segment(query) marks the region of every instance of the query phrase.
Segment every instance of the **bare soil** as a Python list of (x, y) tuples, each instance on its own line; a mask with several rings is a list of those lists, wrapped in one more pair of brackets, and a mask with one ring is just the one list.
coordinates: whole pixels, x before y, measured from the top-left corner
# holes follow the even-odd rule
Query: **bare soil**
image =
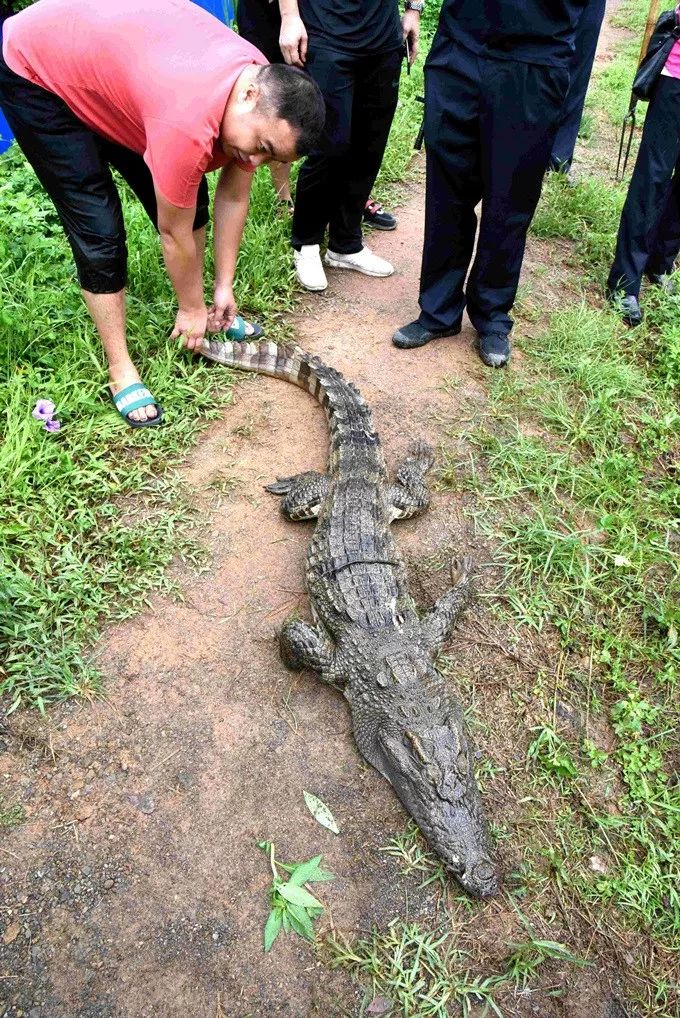
[[(322, 888), (328, 911), (322, 927), (351, 935), (399, 917), (437, 922), (444, 917), (436, 885), (420, 890), (418, 877), (400, 877), (398, 863), (380, 850), (407, 822), (388, 785), (362, 762), (354, 746), (346, 703), (312, 676), (287, 673), (277, 655), (276, 632), (291, 611), (308, 612), (302, 570), (311, 527), (285, 521), (263, 486), (277, 475), (326, 466), (327, 436), (323, 413), (305, 393), (275, 380), (250, 378), (236, 388), (234, 405), (203, 435), (183, 474), (201, 509), (201, 537), (211, 556), (203, 572), (175, 564), (181, 597), (150, 596), (148, 611), (107, 630), (94, 655), (106, 678), (106, 697), (90, 703), (70, 703), (43, 718), (13, 714), (0, 738), (0, 790), (21, 800), (27, 821), (4, 833), (0, 845), (0, 1015), (36, 1018), (186, 1018), (266, 1016), (358, 1015), (363, 993), (345, 974), (322, 965), (312, 947), (296, 938), (280, 938), (269, 956), (261, 951), (270, 870), (255, 842), (267, 837), (287, 861), (322, 853), (337, 879)], [(415, 315), (423, 214), (422, 183), (413, 183), (401, 210), (396, 233), (371, 236), (371, 247), (394, 262), (397, 272), (385, 281), (332, 271), (327, 295), (303, 298), (295, 322), (296, 339), (357, 383), (371, 405), (389, 464), (395, 465), (415, 437), (449, 445), (486, 399), (489, 374), (475, 355), (473, 329), (413, 352), (395, 350), (390, 333)], [(533, 680), (540, 668), (555, 667), (545, 647), (509, 647), (484, 600), (467, 615), (449, 651), (460, 686), (475, 706), (475, 736), (482, 752), (503, 769), (484, 789), (489, 818), (519, 834), (500, 845), (506, 875), (520, 866), (527, 807), (517, 799), (516, 776), (524, 767)], [(551, 939), (563, 940), (595, 964), (586, 970), (547, 965), (536, 992), (505, 1001), (506, 1015), (625, 1018), (620, 988), (626, 946), (611, 944), (552, 901)], [(481, 590), (494, 588), (489, 552), (456, 494), (439, 492), (428, 515), (398, 526), (398, 544), (409, 562), (414, 595), (426, 605), (448, 586), (447, 561), (455, 551), (473, 555), (479, 567)], [(515, 912), (501, 900), (453, 909), (453, 925), (462, 942), (473, 943), (481, 972), (498, 971), (508, 942), (522, 938)], [(316, 825), (303, 804), (305, 788), (328, 802), (343, 830), (338, 838)], [(547, 246), (533, 243), (525, 267), (553, 258)], [(575, 725), (579, 711), (564, 707)]]

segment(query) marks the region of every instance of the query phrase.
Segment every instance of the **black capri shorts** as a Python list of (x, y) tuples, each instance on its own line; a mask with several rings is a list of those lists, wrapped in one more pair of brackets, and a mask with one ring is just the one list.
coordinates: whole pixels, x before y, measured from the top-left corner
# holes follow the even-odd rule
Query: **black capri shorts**
[[(140, 155), (99, 135), (78, 119), (62, 99), (13, 72), (5, 62), (0, 47), (0, 105), (16, 140), (54, 204), (73, 252), (81, 288), (93, 293), (116, 293), (127, 283), (127, 253), (125, 229), (120, 198), (111, 174), (111, 166), (118, 171), (139, 199), (157, 230), (157, 206), (151, 172)], [(209, 200), (207, 183), (204, 176), (199, 187), (194, 230), (204, 227), (209, 219)]]

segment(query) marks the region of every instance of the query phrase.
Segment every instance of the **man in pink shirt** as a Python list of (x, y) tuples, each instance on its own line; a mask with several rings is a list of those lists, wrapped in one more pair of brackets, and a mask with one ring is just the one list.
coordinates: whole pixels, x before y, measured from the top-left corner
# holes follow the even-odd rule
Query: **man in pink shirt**
[[(115, 166), (136, 193), (159, 231), (166, 267), (177, 296), (178, 310), (172, 337), (181, 337), (188, 350), (198, 349), (206, 332), (229, 328), (237, 315), (232, 280), (247, 211), (253, 169), (272, 158), (287, 163), (313, 149), (324, 124), (324, 105), (317, 86), (303, 72), (287, 66), (270, 66), (259, 51), (189, 0), (118, 0), (111, 4), (80, 0), (43, 0), (4, 22), (0, 72), (0, 104), (17, 141), (55, 205), (74, 253), (81, 289), (108, 358), (112, 396), (121, 415), (134, 427), (160, 423), (162, 411), (142, 383), (129, 355), (126, 340), (125, 295), (127, 250), (120, 201), (109, 168)], [(209, 197), (204, 173), (221, 169), (214, 200), (215, 281), (212, 307), (206, 307), (203, 285), (203, 261)]]

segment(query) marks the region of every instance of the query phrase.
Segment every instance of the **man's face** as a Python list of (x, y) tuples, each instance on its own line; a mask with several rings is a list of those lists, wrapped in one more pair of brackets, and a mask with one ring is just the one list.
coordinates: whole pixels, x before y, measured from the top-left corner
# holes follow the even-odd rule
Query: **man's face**
[(297, 157), (296, 147), (297, 133), (288, 122), (268, 112), (268, 107), (263, 103), (258, 104), (260, 91), (255, 80), (239, 90), (238, 85), (230, 97), (223, 118), (220, 138), (221, 148), (238, 162), (251, 168), (274, 160), (282, 162), (293, 162)]

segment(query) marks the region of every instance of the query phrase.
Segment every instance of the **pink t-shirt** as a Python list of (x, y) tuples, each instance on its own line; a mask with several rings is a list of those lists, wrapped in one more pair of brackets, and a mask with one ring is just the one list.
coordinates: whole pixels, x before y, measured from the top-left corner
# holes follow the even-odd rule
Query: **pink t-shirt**
[(268, 63), (260, 51), (190, 0), (42, 0), (6, 21), (3, 28), (3, 55), (11, 70), (62, 98), (79, 119), (101, 135), (143, 155), (159, 190), (171, 204), (184, 208), (194, 207), (201, 176), (232, 161), (219, 146), (219, 131), (227, 100), (238, 77), (247, 65)]
[[(680, 39), (674, 43), (661, 73), (665, 76), (669, 76), (675, 78), (680, 78)], [(680, 6), (676, 8), (676, 20), (680, 20)]]

